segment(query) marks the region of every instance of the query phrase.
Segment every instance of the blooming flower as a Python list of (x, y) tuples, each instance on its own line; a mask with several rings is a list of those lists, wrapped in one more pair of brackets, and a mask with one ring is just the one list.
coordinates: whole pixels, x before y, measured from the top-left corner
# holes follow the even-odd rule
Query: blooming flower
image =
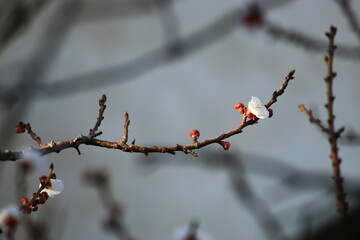
[(248, 110), (254, 115), (258, 118), (260, 119), (264, 119), (269, 117), (269, 112), (267, 108), (262, 104), (259, 98), (252, 96), (252, 98), (250, 102), (248, 104)]
[(15, 227), (18, 223), (20, 220), (21, 213), (16, 205), (11, 204), (6, 207), (1, 209), (0, 212), (0, 228), (6, 231), (11, 229)]
[[(63, 191), (64, 187), (62, 180), (58, 179), (50, 179), (50, 183), (52, 184), (48, 184), (51, 186), (48, 186), (41, 191), (41, 192), (45, 192), (47, 193), (49, 197), (53, 198), (58, 195)], [(41, 185), (41, 183), (39, 186), (40, 189)]]

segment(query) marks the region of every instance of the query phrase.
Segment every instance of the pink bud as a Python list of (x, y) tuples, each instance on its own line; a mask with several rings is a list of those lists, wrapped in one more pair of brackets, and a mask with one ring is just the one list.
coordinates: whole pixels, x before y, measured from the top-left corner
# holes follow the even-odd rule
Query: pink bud
[(20, 199), (22, 200), (21, 201), (22, 205), (27, 205), (28, 203), (28, 198), (24, 197)]
[(243, 114), (245, 109), (245, 107), (243, 103), (238, 102), (238, 103), (235, 104), (234, 107), (237, 111)]
[(195, 129), (190, 132), (190, 137), (194, 140), (192, 141), (197, 141), (198, 137), (199, 139), (200, 134), (199, 130)]
[(231, 144), (230, 142), (226, 141), (221, 141), (221, 143), (220, 143), (225, 150), (228, 150), (230, 148)]
[(16, 125), (15, 133), (18, 134), (23, 133), (27, 130), (26, 129), (21, 127), (20, 125)]

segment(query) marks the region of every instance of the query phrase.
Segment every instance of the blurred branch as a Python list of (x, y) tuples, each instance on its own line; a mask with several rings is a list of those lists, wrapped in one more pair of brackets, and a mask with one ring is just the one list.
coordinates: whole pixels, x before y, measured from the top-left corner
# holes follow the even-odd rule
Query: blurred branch
[[(296, 47), (302, 48), (306, 51), (323, 52), (327, 49), (327, 42), (316, 39), (303, 33), (296, 30), (283, 28), (279, 25), (269, 22), (267, 25), (267, 33), (271, 36), (277, 40), (282, 40), (294, 45)], [(337, 56), (342, 58), (356, 60), (360, 60), (360, 48), (358, 47), (343, 45), (338, 45), (339, 48), (337, 52)]]
[(26, 114), (37, 91), (36, 86), (42, 82), (45, 75), (49, 69), (66, 38), (66, 34), (70, 29), (80, 9), (81, 1), (77, 0), (65, 0), (58, 3), (59, 4), (58, 8), (53, 17), (46, 25), (44, 30), (44, 34), (33, 51), (33, 55), (31, 59), (21, 72), (14, 86), (9, 89), (1, 89), (2, 91), (0, 99), (4, 102), (9, 110), (3, 119), (0, 126), (1, 131), (0, 146), (5, 146), (11, 142), (12, 134), (12, 130), (15, 122), (16, 122)]
[(84, 172), (83, 176), (85, 183), (90, 185), (94, 187), (98, 190), (100, 201), (106, 210), (108, 215), (106, 220), (104, 221), (104, 225), (105, 229), (111, 232), (120, 240), (129, 240), (133, 239), (130, 234), (129, 230), (124, 221), (124, 212), (123, 208), (115, 199), (112, 191), (110, 186), (109, 173), (105, 170), (88, 170)]
[[(242, 133), (243, 129), (251, 125), (257, 124), (259, 119), (257, 118), (251, 119), (247, 118), (246, 113), (242, 112), (242, 119), (240, 125), (234, 129), (226, 133), (224, 133), (216, 137), (198, 142), (194, 137), (192, 143), (185, 145), (176, 144), (171, 147), (164, 147), (152, 146), (148, 147), (136, 145), (134, 139), (131, 144), (127, 144), (125, 140), (128, 140), (128, 134), (129, 118), (127, 113), (125, 113), (124, 135), (120, 141), (114, 142), (103, 140), (94, 138), (102, 134), (102, 132), (95, 132), (101, 124), (105, 107), (106, 96), (104, 94), (99, 103), (100, 108), (98, 117), (94, 128), (90, 130), (88, 136), (81, 135), (77, 137), (63, 141), (60, 141), (56, 143), (53, 141), (47, 144), (43, 144), (38, 136), (31, 129), (30, 124), (20, 124), (20, 131), (17, 133), (22, 133), (24, 128), (26, 128), (33, 139), (39, 144), (40, 148), (17, 152), (12, 152), (8, 150), (0, 151), (0, 161), (14, 161), (22, 158), (24, 153), (34, 151), (41, 155), (45, 155), (54, 152), (58, 153), (63, 150), (69, 148), (75, 148), (80, 155), (79, 146), (83, 144), (96, 146), (104, 148), (115, 149), (127, 152), (135, 152), (142, 153), (146, 155), (153, 152), (175, 154), (176, 151), (180, 151), (186, 154), (190, 154), (196, 157), (199, 156), (192, 150), (201, 148), (213, 144), (220, 144), (226, 151), (230, 145), (225, 146), (223, 140), (228, 138), (234, 135)], [(291, 70), (286, 76), (278, 91), (275, 91), (269, 101), (265, 106), (269, 109), (277, 100), (277, 98), (283, 94), (290, 80), (294, 79), (295, 70)]]
[(36, 17), (41, 11), (44, 7), (52, 1), (50, 0), (30, 0), (26, 1), (20, 0), (13, 0), (9, 1), (3, 1), (0, 5), (0, 54), (5, 47), (18, 35), (29, 25), (31, 24)]
[(256, 221), (260, 226), (264, 233), (267, 239), (287, 239), (283, 235), (283, 231), (282, 227), (276, 218), (268, 207), (265, 201), (261, 198), (253, 191), (251, 186), (247, 179), (244, 166), (243, 167), (241, 159), (235, 157), (235, 155), (222, 155), (224, 159), (222, 160), (228, 164), (226, 164), (228, 173), (230, 177), (234, 191), (237, 197), (245, 206), (247, 211), (254, 217)]
[(329, 142), (331, 150), (331, 154), (330, 157), (332, 161), (333, 173), (333, 179), (335, 184), (336, 192), (337, 205), (337, 209), (340, 215), (344, 218), (346, 217), (348, 209), (348, 204), (346, 200), (346, 196), (343, 185), (343, 180), (340, 168), (341, 160), (339, 156), (337, 142), (338, 138), (340, 138), (341, 134), (344, 130), (344, 127), (336, 130), (334, 124), (335, 117), (333, 109), (333, 104), (335, 97), (333, 94), (333, 80), (336, 76), (336, 74), (333, 70), (333, 66), (334, 52), (337, 47), (334, 43), (334, 41), (337, 29), (333, 26), (330, 26), (330, 31), (325, 34), (329, 40), (328, 51), (328, 55), (324, 57), (325, 62), (327, 67), (327, 75), (325, 78), (325, 82), (327, 89), (327, 103), (325, 104), (328, 114), (328, 126), (324, 127), (319, 120), (317, 120), (312, 116), (311, 111), (306, 109), (303, 105), (299, 105), (300, 110), (304, 112), (309, 118), (311, 122), (318, 126), (321, 130), (326, 132), (329, 138)]
[[(212, 44), (221, 40), (234, 30), (242, 15), (247, 12), (248, 7), (240, 7), (226, 13), (205, 27), (185, 37), (180, 36), (172, 42), (167, 42), (165, 46), (152, 50), (128, 62), (97, 70), (62, 79), (57, 80), (51, 83), (41, 83), (36, 86), (39, 97), (46, 98), (62, 97), (76, 92), (94, 89), (123, 81), (127, 81), (142, 75), (160, 66), (167, 64), (185, 57), (198, 51)], [(170, 26), (177, 28), (179, 24), (173, 12), (169, 11), (161, 17), (168, 19), (171, 18), (172, 24), (164, 23), (165, 19), (162, 21), (167, 32), (171, 31), (171, 35), (178, 34), (176, 29), (169, 30)], [(279, 7), (286, 2), (277, 0), (278, 1), (262, 1), (268, 10), (274, 8)]]
[(339, 6), (342, 11), (345, 18), (347, 19), (348, 23), (352, 30), (359, 40), (360, 42), (360, 25), (358, 19), (351, 6), (351, 0), (334, 0)]

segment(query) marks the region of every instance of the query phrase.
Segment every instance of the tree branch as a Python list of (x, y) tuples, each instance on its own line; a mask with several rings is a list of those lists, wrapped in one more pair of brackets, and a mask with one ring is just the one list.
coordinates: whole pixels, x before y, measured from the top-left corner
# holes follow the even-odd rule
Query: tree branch
[[(100, 124), (101, 123), (106, 97), (103, 96), (102, 100), (100, 100), (100, 105), (99, 116), (94, 128), (90, 130), (89, 136), (79, 135), (79, 136), (68, 140), (56, 142), (53, 141), (41, 148), (18, 152), (12, 152), (8, 150), (0, 151), (0, 161), (14, 161), (22, 158), (24, 153), (28, 151), (34, 151), (41, 155), (46, 155), (55, 152), (59, 153), (61, 151), (68, 148), (74, 148), (78, 150), (78, 148), (81, 144), (96, 146), (104, 148), (115, 149), (127, 152), (137, 152), (147, 155), (154, 152), (175, 154), (175, 152), (180, 151), (186, 154), (190, 154), (195, 157), (199, 156), (193, 150), (202, 148), (208, 145), (216, 143), (222, 145), (222, 140), (226, 139), (234, 135), (241, 133), (245, 127), (258, 123), (258, 119), (252, 120), (247, 118), (245, 113), (242, 114), (242, 120), (239, 126), (232, 130), (226, 133), (224, 133), (216, 137), (198, 142), (193, 142), (189, 144), (185, 145), (176, 144), (168, 147), (164, 146), (163, 147), (153, 146), (139, 146), (135, 144), (135, 139), (130, 145), (126, 144), (128, 136), (128, 127), (130, 122), (127, 113), (125, 113), (124, 135), (121, 141), (115, 142), (97, 139), (96, 137), (102, 134), (102, 132), (95, 132)], [(269, 107), (276, 102), (278, 97), (283, 94), (290, 80), (294, 78), (293, 75), (295, 71), (294, 69), (287, 74), (283, 83), (280, 87), (279, 90), (274, 92), (272, 97), (265, 107)]]

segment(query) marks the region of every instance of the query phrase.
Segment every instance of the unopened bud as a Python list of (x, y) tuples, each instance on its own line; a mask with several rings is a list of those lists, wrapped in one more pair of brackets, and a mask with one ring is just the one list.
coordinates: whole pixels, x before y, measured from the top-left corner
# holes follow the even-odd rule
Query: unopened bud
[(21, 127), (20, 125), (16, 125), (15, 129), (15, 133), (18, 134), (23, 133), (27, 130), (26, 129)]
[(190, 137), (194, 140), (192, 141), (196, 142), (200, 135), (200, 132), (196, 129), (192, 130), (190, 133)]
[(226, 141), (221, 141), (220, 143), (224, 149), (224, 150), (228, 150), (230, 148), (231, 144), (230, 142)]

